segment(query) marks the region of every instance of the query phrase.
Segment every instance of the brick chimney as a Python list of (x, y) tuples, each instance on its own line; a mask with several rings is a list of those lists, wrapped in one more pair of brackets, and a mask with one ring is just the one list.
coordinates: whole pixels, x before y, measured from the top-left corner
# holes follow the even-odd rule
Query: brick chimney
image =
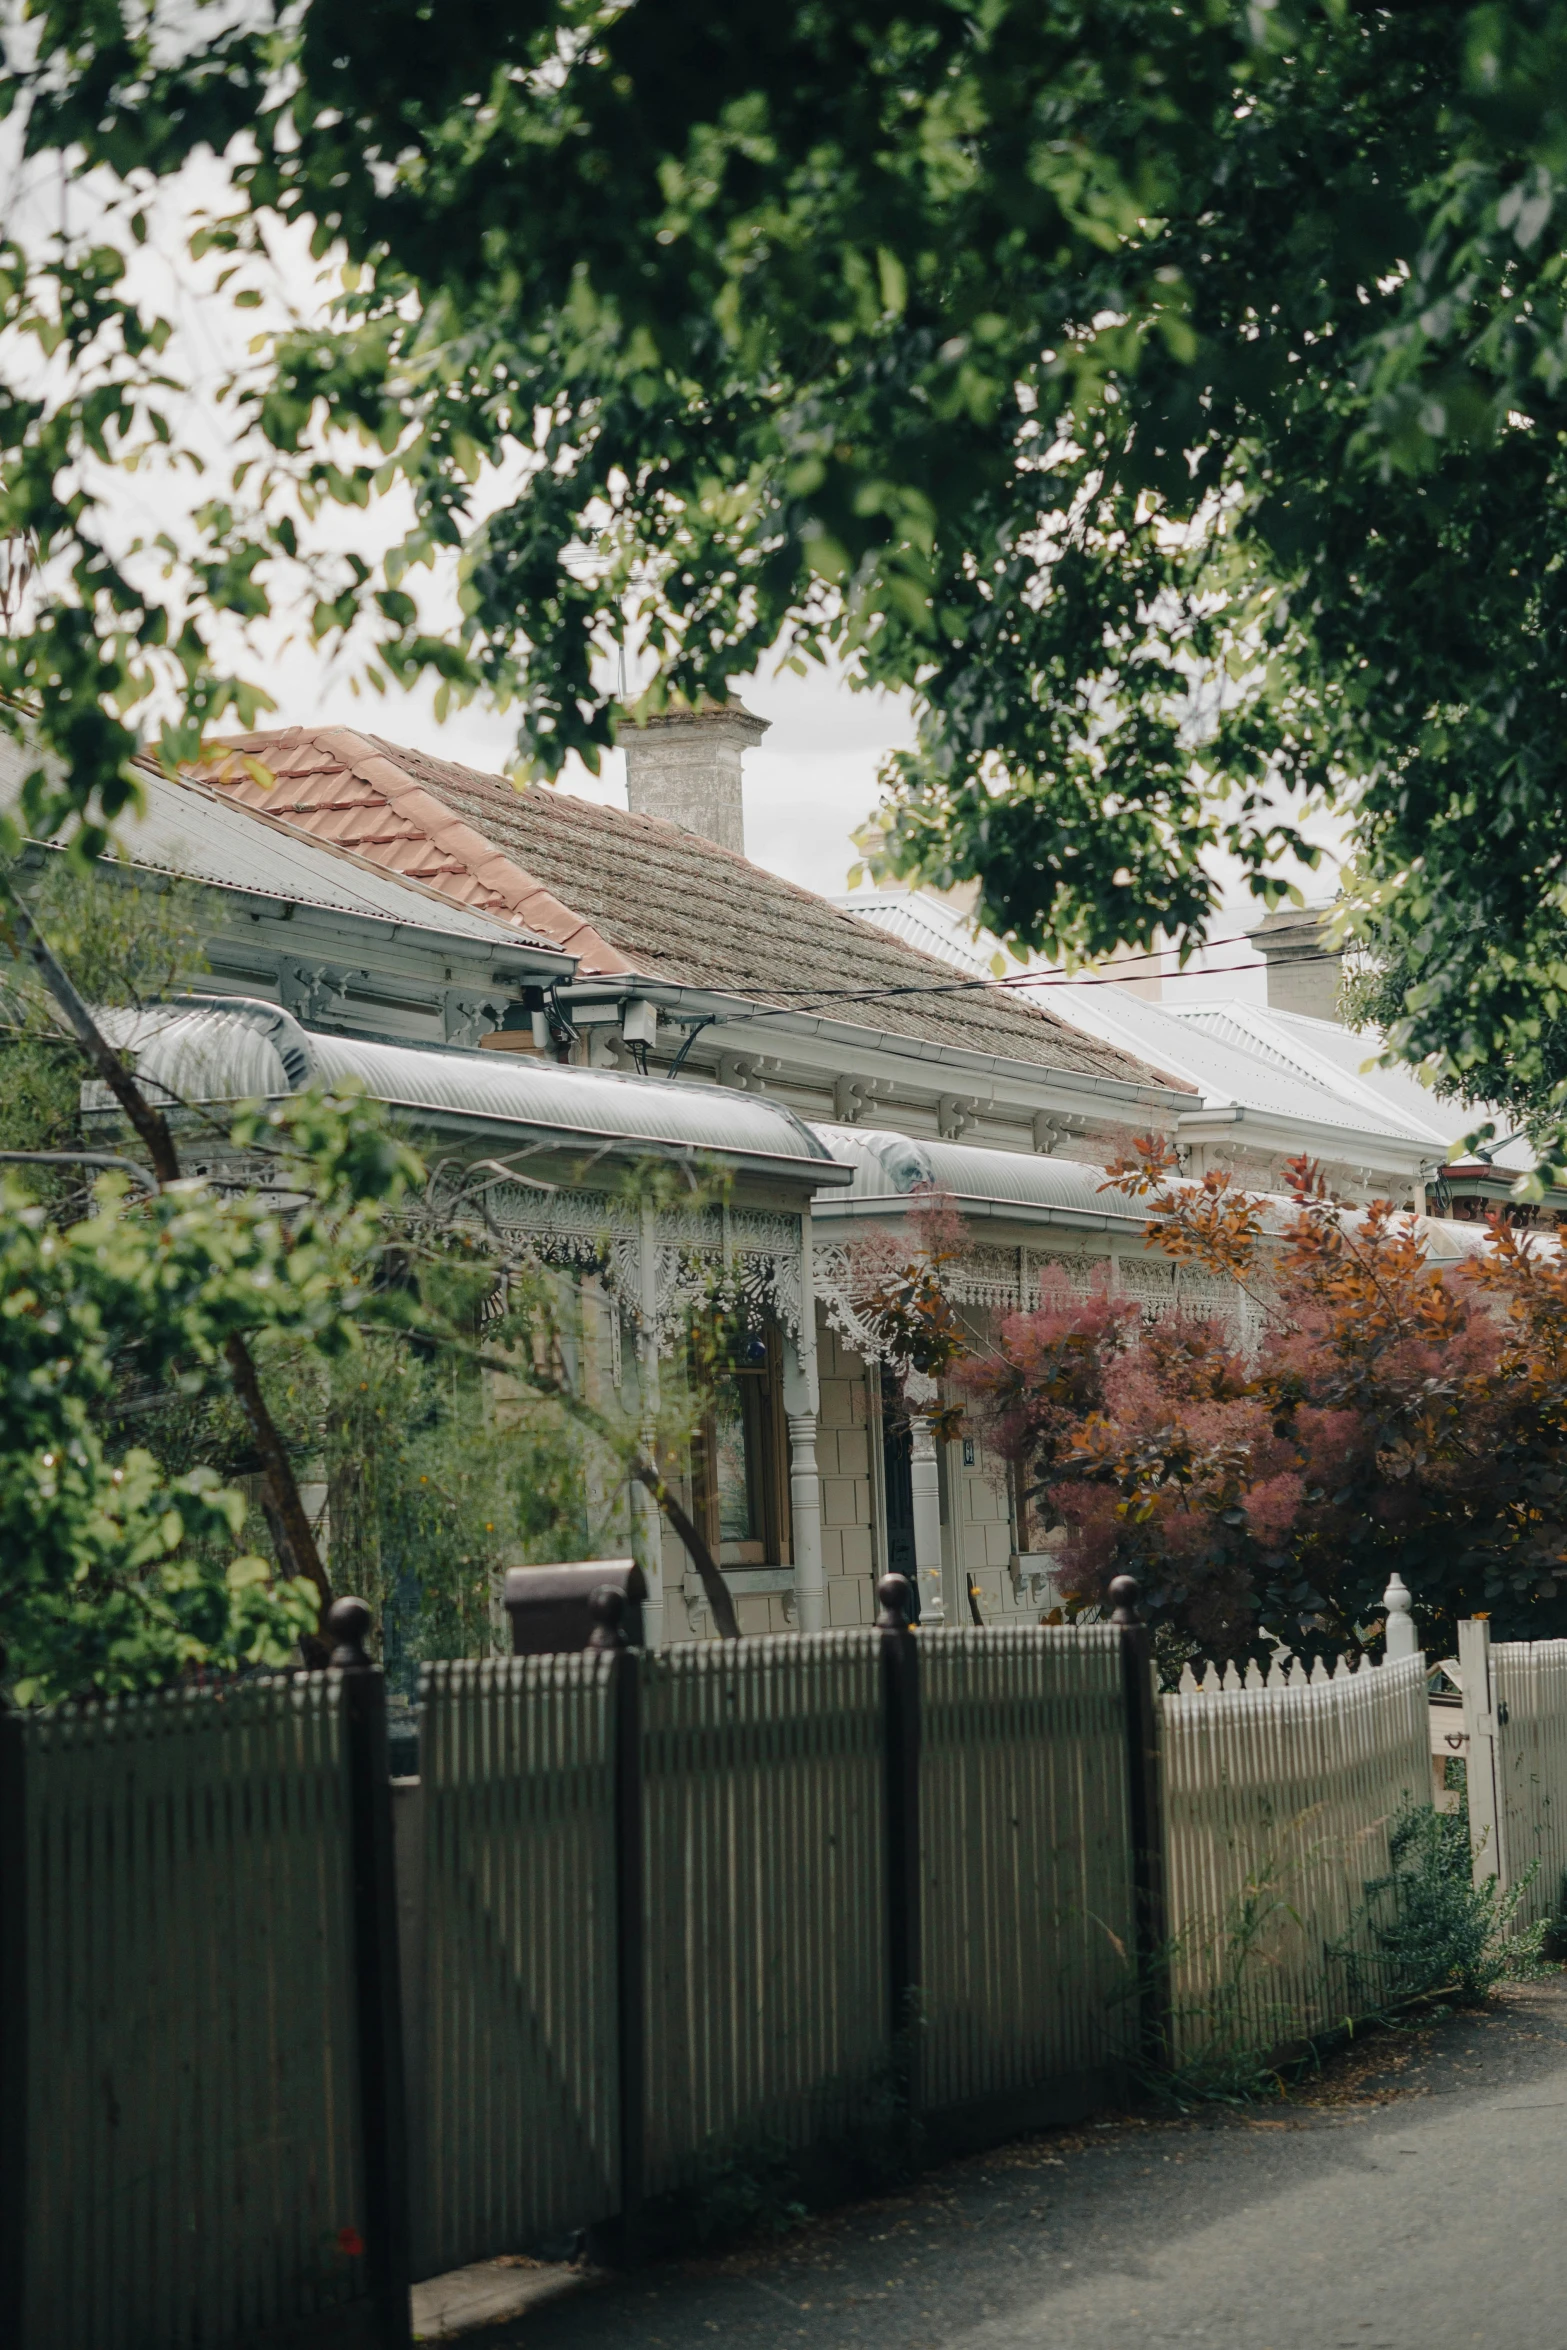
[(629, 808), (634, 812), (665, 819), (743, 855), (742, 754), (760, 740), (771, 724), (735, 702), (674, 711), (623, 727), (619, 739), (626, 757)]
[(1338, 1019), (1337, 1000), (1342, 974), (1342, 956), (1328, 952), (1322, 938), (1328, 907), (1278, 909), (1248, 934), (1266, 961), (1266, 991), (1268, 1006), (1329, 1021)]

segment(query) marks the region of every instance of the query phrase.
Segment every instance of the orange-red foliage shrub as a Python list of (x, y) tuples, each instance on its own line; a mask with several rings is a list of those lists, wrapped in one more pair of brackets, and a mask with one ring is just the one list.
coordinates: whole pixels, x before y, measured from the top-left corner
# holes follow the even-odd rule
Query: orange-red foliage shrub
[(1305, 1160), (1289, 1169), (1293, 1209), (1270, 1235), (1265, 1204), (1221, 1174), (1182, 1184), (1163, 1145), (1147, 1142), (1109, 1174), (1113, 1187), (1151, 1196), (1150, 1246), (1238, 1281), (1266, 1315), (1260, 1345), (1243, 1354), (1228, 1324), (1175, 1317), (1142, 1331), (1130, 1307), (1060, 1296), (1003, 1324), (998, 1352), (958, 1368), (971, 1408), (1022, 1478), (1047, 1523), (1064, 1530), (1064, 1589), (1077, 1602), (1099, 1601), (1111, 1574), (1137, 1574), (1148, 1614), (1217, 1659), (1267, 1654), (1269, 1633), (1300, 1654), (1345, 1652), (1381, 1617), (1381, 1595), (1395, 1568), (1412, 1589), (1428, 1650), (1447, 1650), (1457, 1616), (1484, 1611), (1504, 1638), (1567, 1634), (1567, 1261), (1498, 1223), (1479, 1258), (1453, 1270), (1429, 1263), (1412, 1222), (1384, 1203), (1344, 1212)]

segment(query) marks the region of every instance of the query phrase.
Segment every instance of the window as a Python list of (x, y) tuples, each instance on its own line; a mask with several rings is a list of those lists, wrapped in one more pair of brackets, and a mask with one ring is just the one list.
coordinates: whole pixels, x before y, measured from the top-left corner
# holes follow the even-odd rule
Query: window
[(782, 1405), (781, 1358), (778, 1330), (770, 1326), (741, 1335), (731, 1361), (720, 1369), (693, 1450), (693, 1512), (721, 1566), (788, 1565), (791, 1559), (788, 1495), (787, 1431)]

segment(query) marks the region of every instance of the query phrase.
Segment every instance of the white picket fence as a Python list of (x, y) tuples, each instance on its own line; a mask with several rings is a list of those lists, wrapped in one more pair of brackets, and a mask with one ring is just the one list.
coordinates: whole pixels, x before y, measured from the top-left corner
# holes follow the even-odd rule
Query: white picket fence
[(1346, 1665), (1223, 1671), (1198, 1684), (1188, 1669), (1177, 1692), (1161, 1700), (1175, 2055), (1179, 2060), (1223, 2062), (1225, 2049), (1283, 2048), (1329, 2029), (1344, 2018), (1349, 1974), (1333, 1951), (1347, 1943), (1370, 1951), (1366, 1886), (1388, 1873), (1390, 1829), (1403, 1807), (1430, 1799), (1429, 1723), (1424, 1659), (1414, 1655), (1351, 1673)]
[(1567, 1640), (1493, 1643), (1484, 1619), (1461, 1623), (1459, 1664), (1468, 1744), (1468, 1795), (1476, 1878), (1496, 1876), (1506, 1892), (1524, 1885), (1515, 1920), (1520, 1927), (1562, 1913), (1567, 1875)]

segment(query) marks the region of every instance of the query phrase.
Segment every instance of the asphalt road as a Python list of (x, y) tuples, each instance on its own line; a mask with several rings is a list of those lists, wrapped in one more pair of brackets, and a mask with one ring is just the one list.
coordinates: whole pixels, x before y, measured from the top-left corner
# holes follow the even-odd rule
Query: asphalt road
[(1471, 2344), (1561, 2350), (1567, 2337), (1567, 1978), (1509, 1991), (1494, 2011), (1414, 2033), (1375, 2036), (1295, 2102), (1252, 2115), (1112, 2122), (1044, 2136), (932, 2175), (910, 2193), (831, 2216), (768, 2248), (595, 2281), (480, 2339), (497, 2350), (691, 2350), (701, 2344), (916, 2350), (1128, 2350), (1128, 2346), (1202, 2344), (1205, 2350), (1470, 2350)]

